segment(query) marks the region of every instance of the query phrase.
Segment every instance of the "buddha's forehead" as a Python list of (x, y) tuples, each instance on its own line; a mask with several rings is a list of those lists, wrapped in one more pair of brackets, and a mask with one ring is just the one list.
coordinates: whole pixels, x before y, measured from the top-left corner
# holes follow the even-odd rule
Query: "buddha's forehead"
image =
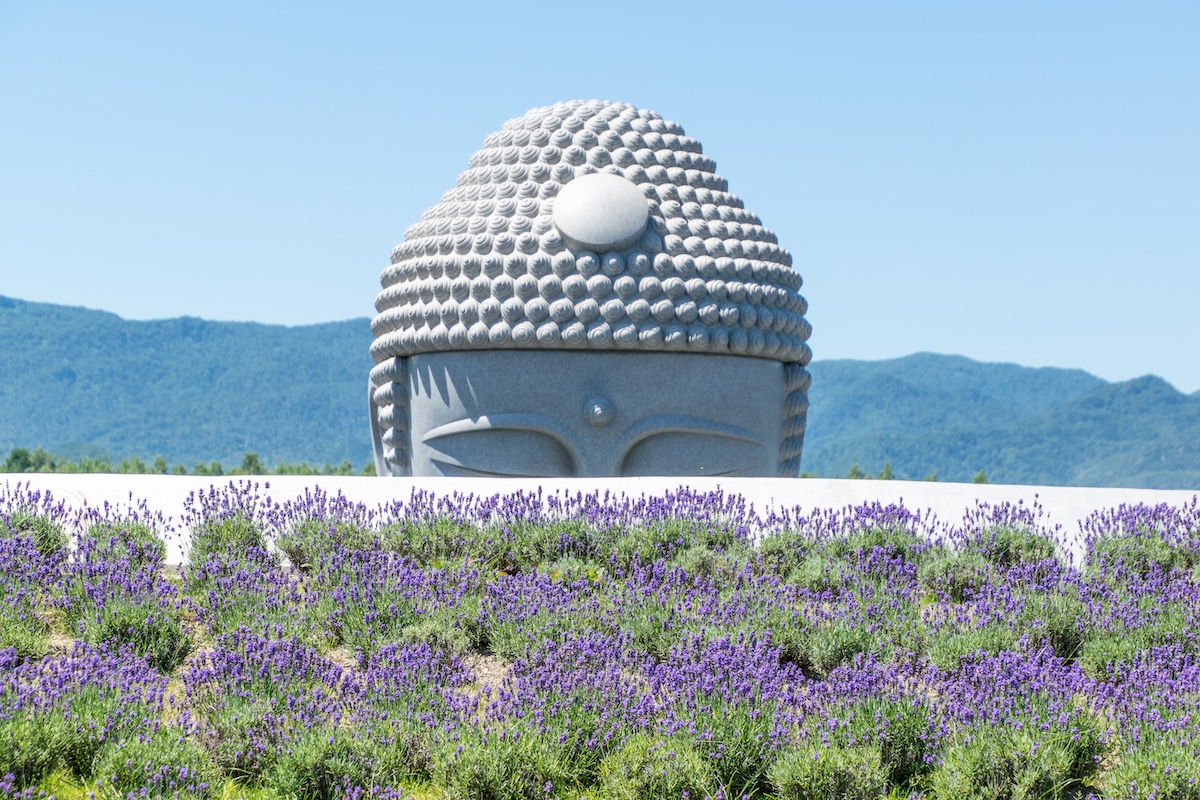
[(455, 407), (453, 413), (468, 417), (532, 410), (557, 418), (569, 426), (586, 425), (597, 427), (584, 411), (595, 401), (609, 405), (618, 419), (631, 422), (649, 415), (672, 412), (702, 414), (714, 420), (736, 420), (755, 413), (759, 406), (752, 395), (768, 395), (772, 413), (777, 413), (782, 389), (783, 364), (772, 360), (698, 354), (631, 353), (586, 354), (567, 351), (509, 351), (426, 354), (409, 358), (407, 373), (410, 397), (442, 396)]
[(798, 292), (802, 282), (773, 232), (734, 195), (696, 139), (655, 113), (626, 104), (593, 101), (565, 103), (531, 110), (488, 136), (454, 186), (409, 229), (381, 277), (383, 291), (377, 296), (373, 352), (376, 361), (426, 352), (505, 349), (666, 350), (754, 356), (801, 364), (808, 362), (806, 303)]

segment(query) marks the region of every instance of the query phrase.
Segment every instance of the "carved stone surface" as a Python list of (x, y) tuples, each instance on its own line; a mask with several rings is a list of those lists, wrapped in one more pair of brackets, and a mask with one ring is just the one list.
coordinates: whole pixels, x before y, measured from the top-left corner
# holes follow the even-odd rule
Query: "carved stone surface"
[(529, 354), (513, 351), (424, 354), (407, 359), (413, 473), (472, 476), (749, 475), (775, 474), (778, 465), (781, 419), (778, 410), (784, 382), (783, 365), (771, 360), (693, 354), (544, 352), (536, 355), (536, 370), (529, 369)]
[[(369, 390), (377, 468), (381, 474), (798, 474), (809, 383), (806, 306), (789, 254), (729, 189), (698, 142), (656, 114), (617, 102), (577, 101), (536, 109), (507, 123), (470, 158), (469, 170), (407, 233), (381, 276)], [(710, 457), (701, 457), (697, 436), (671, 432), (679, 457), (672, 468), (668, 460), (634, 457), (615, 438), (618, 424), (671, 415), (739, 428), (764, 447), (760, 436), (774, 436), (776, 453), (750, 467), (733, 436), (709, 436)], [(589, 412), (594, 421), (571, 435), (502, 432), (489, 422), (492, 414), (539, 414), (569, 428), (584, 421), (575, 394), (592, 392), (603, 402)], [(559, 449), (538, 468), (527, 458), (550, 438)], [(754, 396), (718, 410), (714, 388)], [(430, 437), (432, 431), (468, 419), (474, 431)], [(454, 387), (476, 386), (470, 402)], [(508, 467), (495, 454), (514, 453)]]

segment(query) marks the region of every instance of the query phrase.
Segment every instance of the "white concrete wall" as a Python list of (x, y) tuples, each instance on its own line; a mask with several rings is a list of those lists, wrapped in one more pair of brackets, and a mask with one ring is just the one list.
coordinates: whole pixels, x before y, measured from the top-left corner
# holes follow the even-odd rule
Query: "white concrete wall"
[[(317, 486), (332, 495), (340, 492), (353, 501), (360, 501), (371, 507), (395, 500), (408, 501), (414, 488), (440, 495), (465, 494), (484, 496), (542, 489), (544, 493), (610, 492), (619, 496), (660, 496), (683, 485), (704, 493), (720, 488), (727, 494), (741, 494), (760, 515), (769, 510), (798, 507), (807, 512), (814, 509), (837, 508), (871, 502), (901, 503), (911, 511), (931, 511), (939, 521), (955, 524), (979, 501), (994, 505), (1006, 502), (1038, 503), (1045, 513), (1041, 521), (1048, 527), (1061, 526), (1060, 542), (1070, 551), (1079, 554), (1079, 523), (1095, 511), (1136, 503), (1181, 505), (1193, 503), (1199, 491), (1059, 487), (872, 480), (759, 478), (685, 478), (659, 477), (586, 479), (390, 478), (322, 476), (277, 476), (225, 477), (94, 474), (9, 474), (0, 479), (0, 486), (21, 484), (50, 493), (74, 507), (110, 505), (122, 507), (145, 499), (151, 511), (160, 511), (179, 527), (184, 501), (190, 492), (247, 480), (270, 486), (259, 490), (279, 503), (303, 494), (304, 489)], [(171, 542), (169, 562), (180, 563), (182, 557), (179, 541)]]

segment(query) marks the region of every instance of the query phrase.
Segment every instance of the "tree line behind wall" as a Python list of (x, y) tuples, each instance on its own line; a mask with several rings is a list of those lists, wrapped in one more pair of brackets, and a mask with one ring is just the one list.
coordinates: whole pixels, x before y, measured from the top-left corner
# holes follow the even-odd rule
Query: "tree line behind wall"
[[(84, 457), (74, 460), (51, 454), (40, 447), (32, 451), (22, 448), (13, 448), (0, 471), (11, 473), (90, 473), (195, 475), (208, 476), (237, 475), (355, 475), (372, 476), (376, 474), (373, 462), (356, 472), (348, 459), (335, 466), (328, 464), (318, 467), (303, 463), (298, 464), (278, 463), (274, 469), (267, 469), (255, 452), (245, 452), (241, 466), (226, 470), (220, 462), (198, 463), (190, 470), (180, 463), (169, 468), (165, 459), (161, 455), (148, 464), (138, 456), (124, 459), (114, 466), (109, 459)], [(889, 461), (877, 475), (864, 472), (856, 463), (845, 477), (849, 479), (867, 479), (890, 480), (896, 478)], [(981, 470), (974, 477), (973, 483), (988, 483), (985, 472)], [(936, 473), (926, 475), (925, 481), (938, 481)], [(816, 477), (810, 473), (800, 473), (802, 478)]]
[(0, 470), (9, 473), (105, 473), (128, 474), (165, 474), (211, 476), (238, 475), (375, 475), (374, 463), (369, 463), (358, 471), (347, 459), (337, 465), (326, 464), (322, 466), (311, 465), (306, 462), (295, 464), (280, 462), (272, 469), (267, 468), (255, 452), (245, 452), (240, 466), (226, 470), (221, 462), (197, 463), (189, 470), (184, 464), (168, 465), (166, 459), (160, 456), (148, 463), (138, 456), (123, 459), (115, 465), (106, 457), (82, 457), (76, 460), (52, 454), (41, 448), (33, 449), (13, 448)]

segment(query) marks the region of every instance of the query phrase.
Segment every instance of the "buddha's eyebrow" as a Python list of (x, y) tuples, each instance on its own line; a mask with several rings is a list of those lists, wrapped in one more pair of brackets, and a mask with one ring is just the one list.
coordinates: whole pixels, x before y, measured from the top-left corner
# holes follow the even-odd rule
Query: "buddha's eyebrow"
[(655, 415), (641, 420), (630, 427), (626, 433), (626, 439), (621, 449), (617, 463), (621, 463), (635, 445), (649, 437), (663, 433), (691, 433), (738, 440), (761, 446), (763, 442), (748, 429), (693, 416), (692, 415)]
[(434, 428), (423, 435), (422, 440), (427, 443), (440, 438), (461, 434), (491, 430), (511, 430), (528, 431), (543, 434), (557, 441), (570, 455), (577, 468), (580, 449), (578, 440), (567, 427), (552, 417), (536, 413), (500, 413), (456, 420)]

